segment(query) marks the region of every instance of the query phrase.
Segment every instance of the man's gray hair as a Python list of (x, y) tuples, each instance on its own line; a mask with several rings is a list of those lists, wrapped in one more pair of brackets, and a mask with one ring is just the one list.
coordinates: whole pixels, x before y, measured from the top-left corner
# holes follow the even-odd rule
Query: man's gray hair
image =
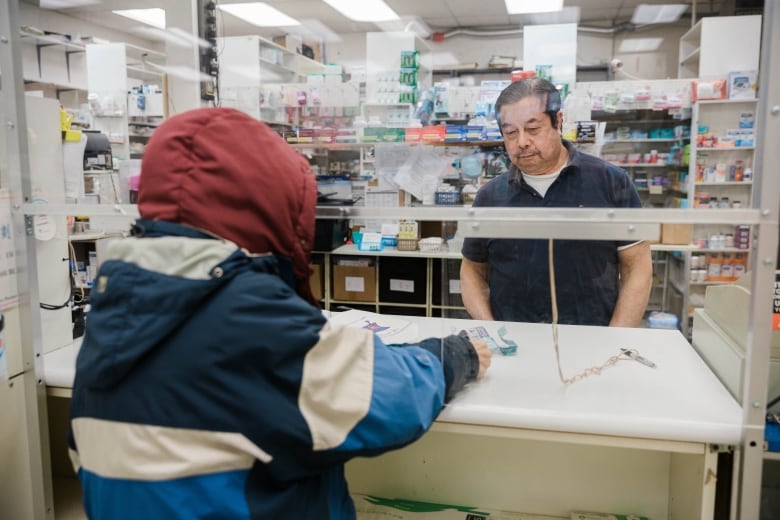
[(552, 126), (557, 128), (557, 114), (562, 108), (560, 94), (556, 87), (550, 81), (537, 77), (532, 77), (517, 81), (512, 83), (503, 90), (498, 97), (495, 106), (495, 115), (500, 129), (502, 124), (500, 118), (501, 108), (505, 105), (515, 103), (528, 97), (535, 96), (542, 100), (546, 100), (545, 111), (550, 118)]

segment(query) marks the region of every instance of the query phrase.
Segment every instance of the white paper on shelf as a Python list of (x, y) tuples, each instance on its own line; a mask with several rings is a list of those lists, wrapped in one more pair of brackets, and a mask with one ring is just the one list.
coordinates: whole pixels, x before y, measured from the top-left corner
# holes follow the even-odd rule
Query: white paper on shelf
[(447, 167), (447, 162), (430, 147), (415, 147), (411, 154), (398, 170), (397, 174), (393, 177), (393, 181), (403, 189), (426, 203), (433, 203), (433, 197), (436, 190), (441, 172)]
[(87, 139), (86, 135), (82, 133), (80, 142), (69, 142), (67, 141), (63, 143), (63, 159), (65, 187), (65, 197), (75, 199), (83, 198), (85, 194), (84, 179), (84, 152), (86, 147)]

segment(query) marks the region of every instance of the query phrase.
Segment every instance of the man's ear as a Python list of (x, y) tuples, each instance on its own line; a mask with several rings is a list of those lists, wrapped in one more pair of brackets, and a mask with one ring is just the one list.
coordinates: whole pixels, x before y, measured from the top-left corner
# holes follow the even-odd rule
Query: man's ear
[(556, 118), (557, 124), (557, 130), (562, 133), (563, 113), (562, 109), (557, 112)]

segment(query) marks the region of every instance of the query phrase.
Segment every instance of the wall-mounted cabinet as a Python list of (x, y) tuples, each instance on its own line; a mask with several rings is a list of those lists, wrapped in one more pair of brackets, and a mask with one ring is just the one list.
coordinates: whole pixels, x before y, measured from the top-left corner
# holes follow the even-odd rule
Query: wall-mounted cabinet
[[(165, 55), (151, 50), (124, 43), (92, 44), (86, 46), (89, 94), (92, 123), (91, 128), (106, 134), (110, 143), (113, 160), (113, 169), (117, 170), (122, 160), (141, 158), (147, 140), (166, 114), (165, 95), (161, 90), (163, 65), (165, 61)], [(119, 179), (116, 173), (108, 173), (113, 177), (107, 180), (107, 186), (117, 187)], [(117, 202), (122, 199), (114, 187), (113, 194)]]
[(258, 36), (221, 37), (217, 44), (220, 51), (220, 95), (223, 106), (233, 107), (249, 114), (258, 119), (271, 122), (287, 122), (283, 103), (279, 96), (269, 96), (264, 87), (268, 85), (303, 83), (308, 74), (323, 74), (326, 69), (325, 65), (310, 59), (275, 43)]
[(761, 15), (756, 15), (740, 16), (707, 17), (702, 19), (680, 38), (678, 69), (678, 78), (703, 78), (726, 77), (730, 71), (758, 70), (761, 33)]

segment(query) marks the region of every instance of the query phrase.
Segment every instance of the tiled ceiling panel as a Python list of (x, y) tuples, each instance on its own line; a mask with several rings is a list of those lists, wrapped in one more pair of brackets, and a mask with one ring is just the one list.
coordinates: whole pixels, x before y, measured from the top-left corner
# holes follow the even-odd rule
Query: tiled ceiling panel
[[(401, 16), (417, 16), (434, 29), (444, 31), (461, 27), (476, 29), (481, 27), (508, 28), (529, 24), (527, 15), (507, 15), (504, 0), (385, 0)], [(290, 16), (300, 20), (315, 19), (337, 33), (363, 32), (381, 30), (374, 24), (353, 22), (321, 0), (264, 0)], [(579, 24), (597, 27), (611, 27), (630, 20), (636, 5), (643, 3), (657, 4), (670, 3), (670, 0), (564, 0), (564, 7), (580, 7)], [(130, 3), (125, 0), (104, 0), (93, 5), (61, 10), (63, 14), (85, 19), (93, 23), (116, 29), (128, 30), (134, 25), (126, 19), (112, 14), (110, 10), (134, 7), (164, 7), (164, 0), (138, 0)], [(284, 31), (257, 28), (232, 16), (221, 17), (220, 29), (223, 35), (259, 34), (276, 34)], [(707, 2), (697, 1), (696, 10), (698, 16), (719, 14), (721, 1), (712, 0)], [(250, 0), (223, 0), (222, 3), (242, 3)], [(750, 0), (736, 0), (737, 8), (743, 3)], [(685, 17), (689, 20), (691, 12), (690, 6)], [(682, 0), (689, 5), (695, 0)], [(550, 23), (548, 20), (534, 23)]]

